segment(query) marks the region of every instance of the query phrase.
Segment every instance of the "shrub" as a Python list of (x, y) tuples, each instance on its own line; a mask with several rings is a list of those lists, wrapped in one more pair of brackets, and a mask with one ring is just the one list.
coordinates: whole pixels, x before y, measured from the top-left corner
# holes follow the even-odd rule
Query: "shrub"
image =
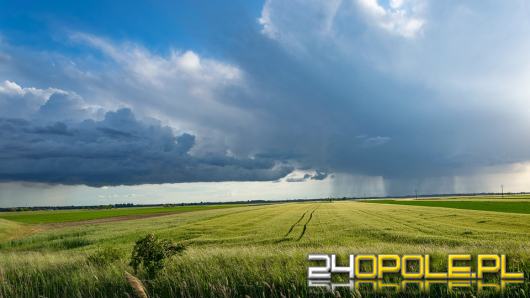
[(136, 243), (133, 249), (130, 264), (133, 268), (136, 275), (141, 265), (149, 277), (154, 277), (159, 270), (163, 269), (165, 259), (179, 253), (183, 252), (185, 248), (182, 244), (174, 243), (167, 239), (160, 239), (153, 234), (149, 234), (144, 237), (136, 241)]
[(121, 258), (121, 254), (120, 250), (117, 249), (112, 247), (104, 247), (106, 248), (101, 248), (93, 254), (89, 256), (88, 256), (87, 260), (91, 263), (97, 265), (103, 265), (111, 263)]

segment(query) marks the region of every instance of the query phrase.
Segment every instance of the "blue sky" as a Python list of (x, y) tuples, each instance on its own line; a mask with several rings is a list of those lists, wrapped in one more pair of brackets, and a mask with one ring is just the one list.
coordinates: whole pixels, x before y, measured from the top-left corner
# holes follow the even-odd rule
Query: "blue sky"
[(398, 0), (343, 0), (271, 1), (159, 1), (152, 3), (137, 1), (0, 1), (0, 206), (121, 202), (135, 198), (136, 202), (304, 198), (334, 196), (399, 195), (414, 193), (439, 193), (496, 191), (502, 183), (507, 191), (529, 191), (530, 129), (527, 82), (530, 78), (530, 8), (527, 2)]
[[(60, 33), (69, 30), (86, 31), (96, 35), (102, 35), (108, 38), (120, 40), (133, 40), (155, 49), (166, 50), (169, 46), (203, 49), (209, 44), (216, 30), (216, 23), (239, 23), (239, 25), (258, 25), (247, 23), (260, 14), (263, 1), (210, 1), (206, 2), (188, 1), (158, 1), (151, 3), (143, 1), (54, 1), (39, 2), (33, 1), (2, 1), (1, 24), (4, 35), (9, 35), (11, 41), (21, 44), (36, 45), (40, 49), (51, 49), (64, 46), (60, 41)], [(205, 22), (208, 18), (212, 22)]]

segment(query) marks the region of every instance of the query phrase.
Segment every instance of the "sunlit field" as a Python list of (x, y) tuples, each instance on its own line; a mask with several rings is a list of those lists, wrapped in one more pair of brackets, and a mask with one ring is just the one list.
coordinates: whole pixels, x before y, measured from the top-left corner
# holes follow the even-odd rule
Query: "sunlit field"
[(68, 210), (48, 211), (50, 210), (38, 211), (6, 212), (0, 212), (0, 218), (17, 222), (34, 224), (45, 223), (57, 223), (82, 221), (121, 217), (142, 217), (172, 214), (195, 211), (199, 210), (218, 209), (234, 207), (239, 205), (221, 204), (223, 205), (205, 205), (183, 206), (155, 207), (122, 208), (108, 209), (90, 209)]
[(505, 199), (491, 199), (486, 200), (480, 199), (466, 199), (462, 200), (461, 198), (449, 199), (442, 199), (400, 200), (366, 200), (365, 202), (388, 204), (419, 206), (441, 207), (463, 209), (490, 211), (502, 212), (530, 214), (530, 199), (526, 198), (522, 199), (515, 197), (508, 197)]
[[(128, 264), (133, 245), (138, 238), (149, 233), (184, 244), (187, 248), (183, 254), (170, 258), (165, 268), (153, 279), (140, 271), (136, 275), (142, 282), (150, 297), (182, 296), (187, 297), (210, 296), (232, 297), (237, 296), (265, 297), (302, 296), (306, 295), (333, 296), (337, 294), (307, 287), (307, 253), (337, 253), (342, 255), (364, 253), (430, 254), (435, 260), (433, 267), (441, 272), (446, 270), (446, 254), (451, 253), (482, 253), (505, 254), (509, 256), (509, 268), (513, 271), (523, 271), (526, 278), (530, 273), (530, 215), (523, 212), (497, 212), (443, 207), (419, 206), (425, 202), (404, 205), (382, 201), (378, 204), (352, 201), (320, 202), (238, 206), (228, 208), (196, 207), (190, 211), (145, 218), (124, 218), (110, 222), (72, 222), (70, 215), (66, 220), (57, 214), (66, 214), (74, 212), (45, 211), (1, 214), (0, 218), (0, 296), (7, 297), (23, 296), (28, 297), (136, 297), (134, 290), (125, 278), (125, 272), (133, 272)], [(116, 248), (120, 255), (95, 263), (93, 256), (110, 247)], [(343, 289), (339, 291), (341, 297), (372, 295)], [(515, 290), (515, 295), (528, 296), (528, 283)], [(476, 199), (473, 204), (486, 204)], [(437, 294), (452, 295), (443, 291)], [(85, 211), (81, 214), (100, 211)]]

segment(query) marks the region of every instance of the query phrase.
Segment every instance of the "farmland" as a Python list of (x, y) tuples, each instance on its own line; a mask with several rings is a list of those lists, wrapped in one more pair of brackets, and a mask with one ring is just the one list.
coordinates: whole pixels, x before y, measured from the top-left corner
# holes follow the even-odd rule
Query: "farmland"
[(88, 209), (66, 210), (23, 211), (21, 212), (0, 212), (0, 218), (23, 223), (35, 224), (50, 223), (73, 222), (118, 217), (128, 217), (170, 214), (195, 211), (197, 210), (218, 209), (233, 207), (237, 205), (222, 204), (224, 205), (207, 205), (201, 206), (197, 205), (187, 206), (159, 207), (118, 208), (114, 209)]
[(530, 200), (522, 201), (510, 201), (500, 200), (494, 201), (490, 200), (486, 201), (478, 200), (447, 200), (439, 199), (437, 200), (376, 200), (364, 201), (366, 202), (386, 204), (406, 205), (413, 206), (441, 207), (462, 209), (477, 210), (501, 212), (530, 214)]
[[(14, 213), (0, 220), (0, 279), (0, 296), (93, 297), (123, 297), (127, 294), (134, 298), (134, 291), (124, 277), (125, 272), (132, 272), (128, 262), (135, 241), (148, 233), (154, 233), (160, 237), (184, 244), (187, 248), (183, 254), (171, 258), (164, 269), (154, 278), (149, 278), (142, 272), (137, 273), (151, 297), (182, 296), (186, 297), (209, 296), (294, 296), (311, 294), (306, 281), (307, 253), (337, 253), (341, 255), (365, 253), (429, 254), (435, 258), (433, 269), (444, 271), (447, 253), (484, 253), (507, 254), (510, 259), (510, 269), (530, 275), (530, 215), (518, 212), (498, 212), (452, 208), (435, 208), (428, 206), (344, 201), (235, 206), (228, 208), (197, 208), (192, 211), (104, 223), (90, 223), (54, 226), (51, 220), (30, 220), (31, 214), (25, 213), (22, 219)], [(108, 247), (118, 250), (120, 255), (103, 263), (92, 263), (90, 258)], [(528, 284), (522, 291), (528, 291)]]

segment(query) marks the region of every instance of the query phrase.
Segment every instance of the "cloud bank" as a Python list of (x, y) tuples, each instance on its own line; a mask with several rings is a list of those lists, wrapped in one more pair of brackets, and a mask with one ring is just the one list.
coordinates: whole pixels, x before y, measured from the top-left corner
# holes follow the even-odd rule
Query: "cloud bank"
[[(199, 156), (191, 155), (190, 151), (195, 145), (195, 136), (187, 133), (176, 135), (170, 127), (162, 125), (154, 119), (140, 120), (127, 108), (103, 112), (99, 109), (87, 107), (79, 96), (57, 89), (24, 88), (13, 82), (5, 81), (0, 87), (0, 104), (3, 108), (0, 115), (0, 182), (18, 181), (69, 184), (83, 184), (92, 186), (158, 183), (226, 181), (266, 181), (279, 179), (292, 171), (292, 167), (287, 164), (264, 158), (237, 158), (232, 156), (211, 154)], [(12, 110), (18, 112), (17, 118), (13, 118)], [(98, 114), (102, 114), (102, 120), (97, 120)]]
[[(201, 181), (285, 180), (295, 182), (317, 179), (331, 179), (332, 173), (363, 177), (377, 177), (377, 187), (383, 186), (388, 194), (409, 193), (423, 182), (426, 191), (453, 191), (455, 178), (479, 172), (486, 167), (501, 167), (530, 161), (530, 125), (527, 81), (530, 76), (530, 46), (529, 7), (525, 2), (396, 0), (386, 1), (366, 0), (344, 1), (339, 0), (289, 1), (266, 0), (258, 15), (248, 19), (234, 15), (244, 26), (234, 26), (220, 22), (210, 28), (210, 49), (207, 54), (191, 49), (172, 49), (156, 51), (135, 41), (118, 41), (92, 34), (77, 32), (67, 34), (67, 44), (75, 53), (46, 51), (13, 45), (4, 40), (0, 45), (0, 108), (2, 141), (1, 180), (100, 185)], [(304, 174), (286, 176), (296, 170)]]

